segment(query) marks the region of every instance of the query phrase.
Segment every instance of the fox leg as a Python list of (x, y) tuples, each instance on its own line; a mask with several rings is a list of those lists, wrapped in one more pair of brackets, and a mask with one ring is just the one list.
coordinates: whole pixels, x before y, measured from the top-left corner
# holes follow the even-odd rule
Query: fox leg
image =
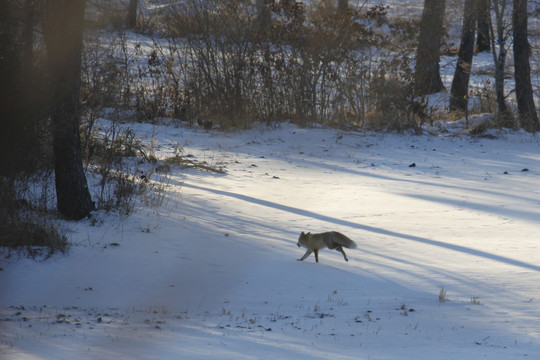
[(315, 255), (316, 263), (318, 263), (318, 251), (319, 250), (315, 249), (313, 250)]
[(297, 261), (301, 261), (305, 260), (308, 256), (310, 256), (313, 251), (310, 249), (308, 249), (304, 255), (299, 259), (297, 259)]
[(343, 246), (338, 246), (337, 245), (336, 250), (342, 253), (344, 257), (345, 261), (349, 262), (348, 261), (348, 259), (342, 247)]

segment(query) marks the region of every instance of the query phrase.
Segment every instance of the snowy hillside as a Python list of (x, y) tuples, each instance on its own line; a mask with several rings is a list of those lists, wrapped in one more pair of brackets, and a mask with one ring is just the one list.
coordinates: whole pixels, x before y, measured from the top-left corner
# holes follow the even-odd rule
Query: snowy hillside
[[(73, 246), (68, 256), (56, 256), (45, 262), (2, 257), (0, 276), (0, 358), (5, 359), (407, 359), (534, 359), (540, 357), (540, 189), (540, 141), (534, 134), (501, 132), (496, 140), (458, 135), (442, 137), (343, 132), (327, 129), (303, 129), (285, 124), (276, 129), (258, 129), (237, 133), (223, 133), (159, 126), (128, 124), (138, 134), (154, 140), (162, 159), (172, 152), (175, 144), (186, 144), (182, 153), (192, 159), (226, 169), (224, 174), (172, 167), (163, 206), (154, 208), (141, 204), (127, 220), (96, 213), (96, 219), (66, 224)], [(302, 262), (295, 260), (305, 253), (295, 245), (300, 231), (322, 232), (331, 230), (341, 231), (359, 244), (357, 250), (346, 250), (349, 263), (337, 251), (321, 250), (318, 265), (312, 256)]]

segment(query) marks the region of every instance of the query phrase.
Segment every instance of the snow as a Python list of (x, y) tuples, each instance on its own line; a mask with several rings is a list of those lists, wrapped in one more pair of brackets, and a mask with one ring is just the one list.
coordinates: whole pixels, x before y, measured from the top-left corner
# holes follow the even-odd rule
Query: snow
[[(327, 359), (535, 359), (540, 355), (540, 245), (537, 235), (540, 231), (540, 143), (537, 135), (500, 130), (489, 139), (461, 134), (457, 125), (445, 134), (420, 136), (341, 131), (321, 128), (299, 128), (289, 124), (232, 133), (140, 124), (126, 124), (149, 143), (153, 140), (159, 159), (172, 155), (174, 144), (185, 144), (183, 154), (226, 170), (225, 174), (173, 167), (166, 181), (166, 193), (161, 206), (148, 206), (142, 201), (128, 218), (96, 212), (95, 219), (65, 224), (73, 246), (68, 256), (58, 255), (44, 262), (2, 257), (0, 276), (0, 358), (5, 359)], [(318, 265), (312, 256), (302, 262), (296, 260), (306, 251), (295, 244), (301, 231), (320, 232), (338, 230), (357, 242), (358, 250), (346, 250), (349, 263), (337, 251), (321, 250)]]
[[(166, 191), (160, 206), (143, 198), (129, 218), (98, 212), (91, 219), (63, 224), (73, 246), (70, 252), (42, 262), (0, 255), (0, 359), (375, 359), (411, 360), (438, 359), (540, 359), (540, 220), (540, 141), (537, 135), (506, 130), (490, 131), (485, 138), (464, 134), (465, 125), (475, 126), (489, 120), (489, 115), (472, 115), (468, 121), (436, 122), (421, 136), (345, 131), (321, 128), (301, 128), (288, 124), (231, 133), (161, 125), (127, 124), (162, 159), (174, 155), (175, 147), (184, 145), (182, 153), (190, 159), (226, 170), (225, 174), (176, 167), (160, 178)], [(318, 265), (312, 256), (302, 262), (296, 261), (306, 250), (295, 245), (301, 231), (321, 232), (334, 230), (344, 233), (358, 244), (358, 249), (346, 251), (349, 263), (337, 251), (321, 250)], [(491, 54), (485, 53), (474, 58), (471, 87), (482, 89), (492, 68)], [(420, 11), (421, 2), (392, 2), (391, 15)], [(441, 76), (449, 90), (456, 56), (441, 59)], [(126, 33), (130, 49), (138, 42), (148, 52), (153, 41), (143, 36)], [(429, 100), (444, 109), (449, 94), (442, 92)]]

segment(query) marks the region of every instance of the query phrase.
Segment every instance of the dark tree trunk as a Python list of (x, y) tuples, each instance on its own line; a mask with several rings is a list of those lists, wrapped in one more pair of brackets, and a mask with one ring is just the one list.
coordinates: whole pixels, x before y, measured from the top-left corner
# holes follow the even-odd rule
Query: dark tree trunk
[(452, 83), (450, 95), (450, 102), (449, 107), (450, 111), (460, 110), (467, 113), (468, 99), (468, 88), (474, 50), (476, 11), (475, 0), (465, 0), (464, 15), (461, 40), (456, 68)]
[(491, 48), (490, 43), (490, 33), (489, 29), (490, 19), (490, 0), (478, 0), (477, 23), (477, 48), (478, 52), (490, 51)]
[(24, 7), (25, 14), (23, 34), (23, 47), (22, 70), (22, 75), (30, 77), (32, 76), (33, 58), (33, 49), (34, 41), (33, 37), (34, 33), (35, 17), (36, 7), (35, 0), (25, 0)]
[(415, 89), (417, 95), (424, 95), (439, 92), (444, 88), (440, 75), (440, 49), (443, 32), (443, 24), (445, 8), (445, 0), (424, 0), (424, 7), (421, 20), (419, 40), (416, 57), (415, 76)]
[[(506, 49), (504, 46), (500, 46), (499, 52), (496, 63), (495, 76), (495, 89), (498, 108), (499, 113), (505, 117), (507, 116), (507, 108), (504, 93), (504, 72), (506, 61)], [(511, 124), (505, 124), (503, 125), (512, 127)]]
[(512, 18), (514, 42), (513, 41), (516, 93), (520, 123), (523, 128), (528, 131), (533, 132), (540, 130), (540, 126), (536, 111), (533, 95), (530, 74), (530, 66), (529, 57), (530, 47), (528, 42), (527, 29), (528, 20), (527, 7), (527, 0), (514, 0)]
[(338, 11), (344, 13), (347, 11), (348, 7), (348, 0), (338, 0)]
[(50, 0), (46, 3), (44, 23), (44, 35), (47, 48), (47, 58), (49, 74), (49, 82), (51, 90), (51, 115), (53, 135), (53, 147), (55, 162), (55, 172), (58, 211), (68, 219), (81, 219), (88, 215), (93, 208), (92, 202), (82, 164), (79, 129), (80, 107), (79, 101), (83, 27), (84, 21), (85, 0)]
[(45, 138), (38, 130), (41, 118), (42, 102), (40, 87), (43, 70), (37, 73), (34, 62), (34, 28), (38, 22), (39, 4), (36, 0), (0, 0), (0, 155), (0, 175), (11, 175), (24, 171), (33, 171), (36, 167), (44, 164), (43, 157), (40, 151), (41, 140)]
[(132, 29), (136, 28), (137, 22), (137, 14), (138, 4), (139, 0), (130, 0), (129, 2), (127, 18), (127, 27), (131, 29)]
[[(512, 118), (509, 114), (504, 93), (504, 82), (506, 58), (507, 53), (504, 20), (504, 15), (506, 11), (506, 0), (501, 1), (493, 1), (493, 10), (495, 15), (496, 33), (491, 23), (490, 24), (490, 29), (491, 51), (492, 52), (495, 66), (495, 89), (498, 112), (502, 117), (502, 126), (510, 128), (514, 127)], [(498, 54), (497, 52), (497, 48), (496, 43), (498, 46)]]
[(271, 0), (257, 0), (256, 4), (258, 13), (257, 21), (256, 26), (256, 31), (258, 38), (266, 40), (268, 39), (270, 30), (272, 25), (271, 12)]
[(0, 1), (0, 155), (0, 175), (2, 176), (10, 174), (15, 166), (16, 161), (16, 157), (13, 153), (17, 140), (17, 126), (16, 115), (18, 112), (16, 108), (17, 100), (17, 82), (19, 66), (19, 51), (16, 39), (17, 30), (13, 25), (13, 20), (14, 4), (10, 1)]

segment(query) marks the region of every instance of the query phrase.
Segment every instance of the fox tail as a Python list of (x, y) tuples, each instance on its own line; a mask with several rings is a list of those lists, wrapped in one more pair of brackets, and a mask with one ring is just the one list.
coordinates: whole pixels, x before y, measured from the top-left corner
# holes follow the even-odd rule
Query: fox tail
[(333, 241), (337, 244), (343, 247), (351, 249), (355, 249), (357, 248), (357, 244), (352, 240), (346, 236), (338, 232), (334, 233)]

